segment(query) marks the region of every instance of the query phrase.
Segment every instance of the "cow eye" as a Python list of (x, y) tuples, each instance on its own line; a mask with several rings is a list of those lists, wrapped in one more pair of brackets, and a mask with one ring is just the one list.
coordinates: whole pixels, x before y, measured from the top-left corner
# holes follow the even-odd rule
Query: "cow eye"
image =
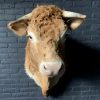
[(31, 39), (33, 38), (31, 36), (27, 36)]

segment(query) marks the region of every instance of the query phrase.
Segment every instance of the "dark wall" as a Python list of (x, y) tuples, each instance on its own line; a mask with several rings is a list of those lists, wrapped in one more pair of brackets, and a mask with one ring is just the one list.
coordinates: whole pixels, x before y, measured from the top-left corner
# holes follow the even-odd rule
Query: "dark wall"
[(38, 4), (53, 4), (57, 5), (63, 9), (79, 12), (87, 15), (87, 18), (83, 25), (78, 29), (72, 32), (69, 36), (66, 41), (66, 54), (68, 59), (68, 63), (69, 67), (64, 76), (56, 87), (51, 90), (54, 92), (51, 92), (51, 96), (49, 96), (47, 100), (100, 100), (100, 67), (100, 18), (100, 0), (0, 0), (0, 100), (46, 100), (42, 97), (40, 88), (25, 74), (24, 67), (24, 55), (26, 42), (26, 38), (24, 37), (18, 37), (11, 32), (11, 31), (7, 29), (7, 23), (10, 21), (14, 20), (23, 15), (26, 14), (32, 10)]

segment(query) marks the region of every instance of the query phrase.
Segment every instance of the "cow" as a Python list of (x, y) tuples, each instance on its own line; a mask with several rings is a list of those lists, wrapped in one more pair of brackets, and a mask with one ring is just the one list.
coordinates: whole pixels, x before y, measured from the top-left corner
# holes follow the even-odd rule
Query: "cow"
[(79, 13), (63, 10), (58, 7), (54, 5), (39, 5), (41, 6), (37, 6), (33, 11), (26, 15), (21, 17), (14, 21), (9, 22), (8, 24), (8, 28), (13, 31), (13, 32), (19, 36), (27, 36), (29, 37), (27, 43), (25, 50), (26, 50), (25, 57), (25, 70), (28, 76), (35, 81), (36, 84), (41, 87), (42, 93), (45, 97), (46, 96), (48, 95), (48, 91), (55, 85), (56, 85), (59, 80), (63, 75), (67, 67), (66, 68), (64, 53), (64, 42), (65, 32), (69, 30), (74, 30), (76, 29), (82, 24), (86, 17), (87, 16)]

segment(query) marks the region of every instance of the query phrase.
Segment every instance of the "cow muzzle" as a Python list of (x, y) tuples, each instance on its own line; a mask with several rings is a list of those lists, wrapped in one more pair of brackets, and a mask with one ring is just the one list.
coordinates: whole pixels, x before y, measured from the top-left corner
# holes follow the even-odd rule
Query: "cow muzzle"
[(62, 67), (63, 64), (62, 61), (59, 61), (55, 62), (42, 62), (40, 65), (40, 72), (43, 74), (49, 76), (47, 77), (52, 77), (57, 75), (59, 72), (61, 68), (62, 70), (63, 65)]

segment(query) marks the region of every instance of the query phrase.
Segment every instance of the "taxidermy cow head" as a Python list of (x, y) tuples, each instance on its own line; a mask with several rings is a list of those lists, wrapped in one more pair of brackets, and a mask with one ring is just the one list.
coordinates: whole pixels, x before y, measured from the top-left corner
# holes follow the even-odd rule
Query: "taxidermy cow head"
[(62, 75), (63, 75), (66, 68), (65, 68), (63, 52), (63, 42), (60, 40), (63, 40), (65, 32), (69, 30), (74, 30), (78, 28), (83, 22), (86, 17), (86, 15), (81, 14), (69, 11), (62, 10), (54, 5), (43, 5), (36, 7), (32, 12), (16, 20), (9, 23), (8, 25), (9, 29), (10, 29), (19, 36), (28, 36), (29, 38), (27, 42), (25, 60), (25, 69), (27, 74), (33, 79), (34, 79), (37, 84), (41, 87), (43, 95), (47, 95), (47, 91), (56, 84)]

